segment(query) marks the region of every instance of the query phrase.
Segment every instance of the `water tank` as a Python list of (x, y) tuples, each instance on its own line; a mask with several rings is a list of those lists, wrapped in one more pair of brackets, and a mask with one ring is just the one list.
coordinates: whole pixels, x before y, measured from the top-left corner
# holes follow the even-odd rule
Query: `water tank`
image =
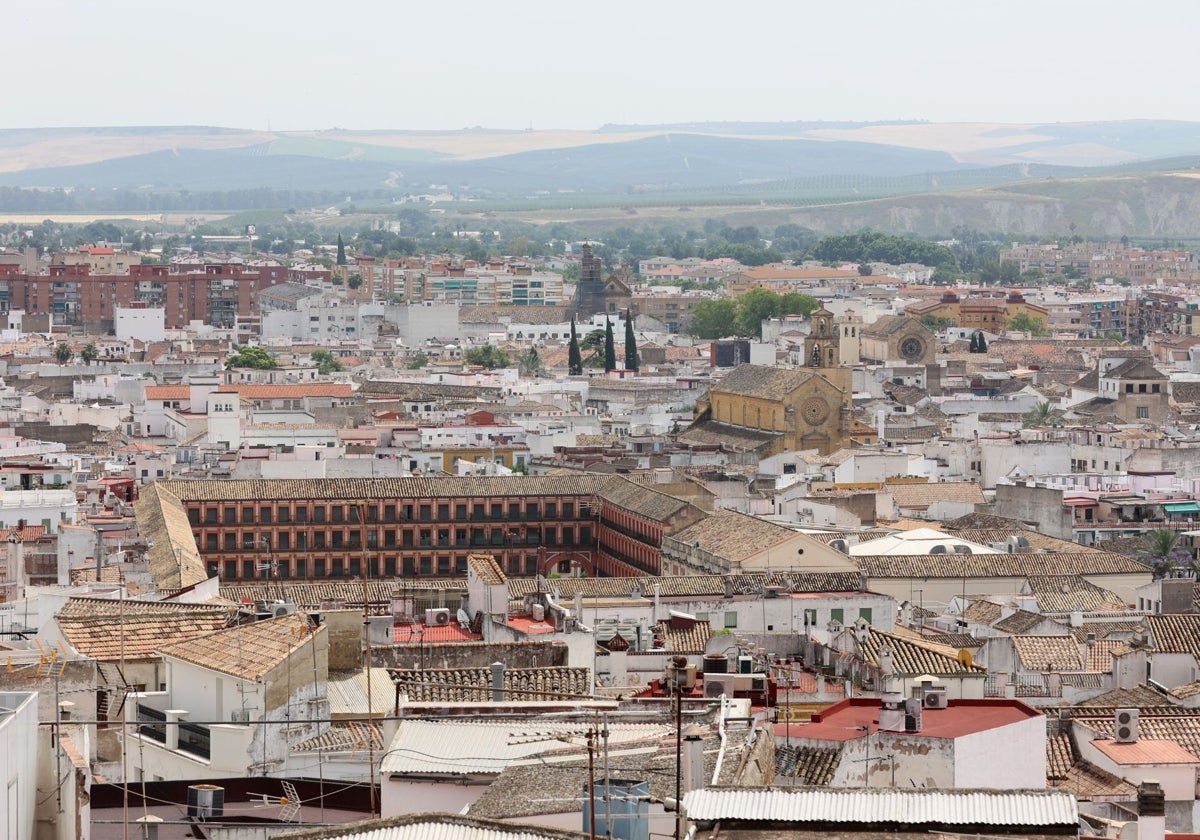
[(715, 674), (728, 673), (728, 660), (724, 655), (718, 654), (705, 654), (702, 661), (703, 674)]
[[(647, 782), (638, 780), (608, 779), (597, 779), (594, 784), (594, 791), (596, 814), (596, 837), (609, 836), (618, 840), (649, 840), (649, 788)], [(582, 831), (587, 834), (590, 830), (590, 799), (586, 786), (583, 790), (583, 814)], [(604, 798), (608, 796), (607, 811)]]
[(539, 603), (533, 605), (531, 612), (533, 621), (538, 622), (544, 621), (545, 617), (545, 606)]
[(207, 784), (190, 785), (187, 794), (187, 817), (204, 819), (223, 816), (224, 788), (219, 786)]

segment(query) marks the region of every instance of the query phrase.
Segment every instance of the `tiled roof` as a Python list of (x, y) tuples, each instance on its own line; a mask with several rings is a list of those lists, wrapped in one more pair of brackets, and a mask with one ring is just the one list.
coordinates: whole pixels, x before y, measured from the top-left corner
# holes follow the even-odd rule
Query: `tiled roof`
[(916, 676), (927, 674), (938, 676), (945, 675), (986, 676), (986, 669), (977, 665), (966, 665), (944, 647), (910, 639), (897, 634), (870, 628), (864, 641), (860, 642), (859, 649), (866, 661), (877, 664), (879, 651), (885, 647), (891, 649), (894, 673), (899, 676)]
[[(1138, 721), (1139, 737), (1151, 740), (1172, 741), (1194, 755), (1200, 755), (1200, 715), (1194, 710), (1172, 710), (1156, 709), (1154, 713), (1140, 712)], [(1110, 738), (1114, 737), (1115, 719), (1110, 710), (1096, 714), (1074, 714), (1072, 719), (1076, 723), (1084, 725), (1096, 732), (1098, 737)]]
[(191, 388), (187, 385), (159, 385), (145, 387), (145, 398), (148, 400), (185, 400), (190, 399), (191, 393)]
[(735, 368), (710, 388), (710, 392), (733, 394), (775, 401), (780, 400), (813, 378), (814, 374), (811, 369), (797, 368), (782, 368), (748, 364), (742, 364)]
[(299, 828), (276, 835), (281, 840), (582, 840), (584, 835), (577, 832), (540, 826), (513, 824), (471, 816), (455, 815), (444, 813), (415, 813), (310, 829)]
[[(465, 702), (490, 702), (492, 698), (491, 670), (487, 667), (452, 669), (389, 669), (392, 680), (412, 702), (460, 703)], [(504, 673), (504, 688), (515, 693), (508, 699), (531, 702), (588, 698), (593, 694), (590, 668), (545, 667), (541, 668), (507, 668)]]
[(582, 474), (569, 476), (434, 476), (358, 479), (349, 478), (311, 479), (225, 479), (177, 480), (156, 483), (150, 487), (170, 492), (183, 501), (302, 500), (325, 500), (363, 502), (378, 499), (536, 496), (543, 495), (593, 495), (611, 477)]
[(1020, 526), (977, 528), (952, 528), (946, 525), (945, 530), (956, 537), (985, 545), (1005, 543), (1012, 537), (1024, 538), (1033, 551), (1048, 549), (1057, 552), (1070, 552), (1083, 553), (1099, 550), (1091, 547), (1086, 547), (1074, 542), (1053, 537)]
[(1173, 698), (1180, 700), (1186, 699), (1200, 694), (1200, 679), (1171, 689), (1168, 693)]
[(1093, 642), (1085, 644), (1086, 670), (1107, 673), (1113, 670), (1112, 658), (1113, 652), (1126, 646), (1124, 642), (1117, 640), (1098, 640)]
[[(676, 597), (724, 595), (727, 580), (734, 594), (757, 594), (766, 586), (778, 586), (789, 592), (836, 592), (859, 591), (862, 587), (861, 576), (856, 572), (791, 572), (770, 574), (758, 573), (723, 575), (690, 575), (662, 577), (609, 578), (561, 578), (548, 581), (549, 591), (558, 591), (563, 598), (572, 598), (578, 591), (586, 598), (594, 597), (609, 598), (630, 596), (635, 589), (643, 597), (652, 598), (657, 586), (661, 597)], [(509, 579), (509, 599), (519, 599), (539, 591), (536, 578)]]
[(472, 323), (498, 323), (503, 320), (513, 324), (540, 324), (555, 325), (567, 323), (572, 317), (571, 306), (502, 305), (500, 306), (465, 306), (459, 309), (459, 322), (463, 324)]
[(313, 382), (302, 384), (224, 384), (217, 388), (217, 393), (237, 393), (240, 398), (248, 400), (295, 399), (324, 397), (347, 398), (353, 395), (353, 387), (348, 383), (322, 382)]
[(1065, 574), (1099, 575), (1106, 574), (1144, 574), (1148, 583), (1151, 571), (1146, 565), (1130, 558), (1106, 552), (1092, 552), (1007, 554), (1003, 553), (969, 555), (961, 554), (860, 556), (852, 558), (869, 577), (896, 578), (922, 577), (937, 578), (1012, 577), (1023, 578), (1044, 573), (1052, 569)]
[(493, 555), (473, 553), (467, 556), (468, 568), (475, 573), (482, 583), (489, 585), (501, 585), (507, 583), (507, 578)]
[[(208, 578), (206, 565), (197, 548), (189, 520), (179, 497), (161, 482), (155, 482), (142, 490), (134, 506), (139, 532), (152, 544), (147, 550), (151, 575), (158, 590), (174, 590), (201, 583)], [(202, 484), (218, 484), (218, 481), (206, 481)]]
[(656, 635), (662, 635), (665, 639), (664, 650), (669, 653), (684, 654), (700, 654), (704, 653), (709, 640), (712, 636), (712, 628), (710, 623), (706, 621), (697, 621), (692, 626), (682, 629), (672, 629), (669, 623), (658, 624), (655, 630)]
[(1085, 663), (1078, 644), (1072, 636), (1042, 636), (1018, 635), (1011, 638), (1020, 666), (1028, 671), (1038, 672), (1059, 671), (1083, 671)]
[(1168, 614), (1145, 616), (1143, 624), (1151, 635), (1153, 651), (1165, 653), (1182, 653), (1191, 654), (1200, 664), (1200, 614)]
[(992, 625), (998, 631), (1009, 634), (1021, 634), (1025, 633), (1043, 621), (1045, 617), (1037, 613), (1021, 609), (1019, 609)]
[(1167, 380), (1166, 376), (1155, 367), (1149, 358), (1141, 357), (1128, 360), (1104, 373), (1104, 378), (1121, 380), (1125, 379), (1142, 380)]
[(1075, 706), (1087, 708), (1157, 708), (1169, 704), (1169, 700), (1161, 693), (1144, 684), (1127, 689), (1114, 689), (1080, 702)]
[(482, 641), (482, 634), (472, 632), (469, 627), (462, 626), (456, 622), (440, 626), (429, 626), (419, 623), (394, 625), (392, 635), (394, 645), (422, 645)]
[(231, 614), (227, 605), (171, 602), (75, 596), (68, 599), (55, 616), (59, 619), (82, 620), (106, 617), (115, 618), (122, 615), (129, 617), (135, 616), (164, 617), (194, 613), (212, 616), (224, 620)]
[(918, 320), (907, 315), (883, 315), (871, 324), (865, 325), (859, 333), (863, 337), (886, 338), (909, 328), (932, 337), (933, 333)]
[(754, 451), (771, 443), (780, 437), (782, 433), (758, 431), (710, 420), (703, 420), (692, 424), (677, 437), (681, 442), (703, 445), (726, 445)]
[[(324, 601), (343, 603), (349, 608), (362, 608), (364, 589), (369, 603), (374, 605), (387, 604), (393, 594), (405, 592), (412, 594), (423, 592), (466, 592), (467, 585), (465, 577), (455, 578), (431, 578), (416, 580), (393, 579), (362, 581), (299, 582), (290, 581), (283, 584), (285, 595), (302, 609), (318, 609)], [(235, 603), (252, 603), (259, 600), (273, 600), (279, 597), (279, 586), (274, 583), (249, 584), (249, 583), (221, 585), (220, 591), (222, 596)]]
[(1070, 792), (1080, 799), (1087, 800), (1100, 797), (1111, 799), (1130, 800), (1136, 798), (1137, 791), (1134, 785), (1086, 761), (1078, 760), (1067, 772), (1063, 779), (1049, 780), (1049, 787)]
[(294, 652), (311, 641), (316, 633), (324, 632), (324, 626), (310, 632), (307, 619), (293, 615), (236, 626), (193, 638), (185, 642), (175, 642), (158, 648), (163, 655), (236, 677), (249, 680), (257, 680), (282, 663)]
[(989, 625), (1001, 619), (1003, 612), (1002, 606), (990, 601), (981, 599), (971, 601), (967, 608), (963, 613), (963, 618), (969, 621)]
[(1029, 591), (1035, 596), (1039, 610), (1044, 613), (1063, 613), (1075, 611), (1090, 612), (1118, 612), (1126, 609), (1126, 604), (1114, 593), (1090, 582), (1078, 575), (1039, 575), (1028, 578)]
[(1066, 731), (1047, 734), (1047, 779), (1065, 779), (1075, 759), (1070, 737)]
[(1127, 641), (1137, 631), (1141, 621), (1141, 615), (1135, 615), (1128, 619), (1099, 622), (1089, 622), (1079, 627), (1070, 627), (1070, 632), (1081, 642), (1085, 642), (1091, 633), (1099, 641), (1110, 640), (1122, 640)]
[(382, 752), (384, 746), (382, 732), (377, 723), (348, 721), (334, 723), (322, 734), (298, 743), (291, 748), (292, 753), (315, 752), (367, 752), (373, 748), (377, 754)]
[(605, 505), (611, 505), (665, 524), (668, 518), (673, 517), (691, 507), (691, 520), (706, 515), (685, 500), (657, 491), (650, 487), (630, 481), (620, 476), (611, 476), (596, 494)]
[[(685, 545), (692, 546), (735, 564), (766, 549), (796, 538), (803, 540), (804, 536), (791, 529), (769, 521), (728, 509), (720, 509), (674, 535), (673, 539)], [(790, 561), (779, 560), (782, 565), (791, 565)]]
[(775, 776), (780, 776), (801, 785), (824, 786), (829, 785), (841, 760), (842, 747), (793, 746), (785, 745), (776, 749), (775, 758)]
[(1161, 740), (1140, 737), (1137, 741), (1129, 743), (1106, 739), (1096, 739), (1091, 743), (1109, 758), (1119, 765), (1133, 765), (1200, 764), (1200, 758), (1178, 744), (1168, 739)]
[(924, 509), (937, 502), (947, 502), (977, 504), (986, 504), (981, 486), (973, 482), (938, 482), (934, 483), (885, 483), (885, 490), (891, 494), (899, 508)]
[(224, 610), (186, 610), (154, 614), (140, 612), (121, 618), (110, 613), (96, 617), (72, 616), (61, 616), (56, 619), (61, 632), (69, 644), (82, 655), (106, 662), (149, 660), (159, 658), (157, 653), (166, 638), (190, 645), (191, 640), (214, 633), (226, 627), (228, 613)]

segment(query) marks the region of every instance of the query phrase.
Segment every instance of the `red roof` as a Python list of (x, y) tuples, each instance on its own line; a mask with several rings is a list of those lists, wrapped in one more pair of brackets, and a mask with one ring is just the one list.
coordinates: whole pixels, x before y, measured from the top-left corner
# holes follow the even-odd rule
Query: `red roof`
[(1112, 741), (1107, 739), (1097, 739), (1092, 742), (1096, 748), (1118, 764), (1125, 765), (1194, 764), (1200, 763), (1200, 759), (1174, 741), (1162, 740), (1148, 740), (1144, 739), (1129, 743)]
[(508, 622), (509, 626), (513, 627), (527, 634), (543, 634), (555, 632), (555, 626), (545, 621), (535, 622), (531, 616), (526, 615), (522, 616), (510, 616)]
[[(922, 714), (922, 729), (914, 736), (936, 738), (956, 738), (1013, 724), (1033, 718), (1043, 717), (1039, 711), (1017, 700), (1001, 699), (950, 700), (947, 709), (925, 709)], [(878, 732), (878, 721), (881, 704), (879, 698), (847, 698), (813, 715), (811, 723), (787, 725), (786, 731), (787, 737), (829, 741), (850, 741)]]
[(394, 626), (393, 639), (395, 644), (424, 644), (454, 642), (479, 641), (483, 638), (481, 634), (476, 634), (453, 621), (447, 625), (437, 626), (428, 626), (421, 624), (399, 624)]
[(148, 386), (145, 390), (145, 395), (147, 400), (168, 400), (189, 399), (191, 395), (191, 391), (190, 386), (184, 385), (159, 385), (157, 386)]

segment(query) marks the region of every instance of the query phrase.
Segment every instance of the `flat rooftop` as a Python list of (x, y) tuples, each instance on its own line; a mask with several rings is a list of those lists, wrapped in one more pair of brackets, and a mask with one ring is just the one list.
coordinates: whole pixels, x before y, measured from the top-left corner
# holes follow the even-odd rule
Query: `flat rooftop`
[[(1005, 699), (970, 699), (966, 700), (950, 700), (946, 709), (924, 709), (922, 715), (922, 727), (919, 732), (907, 734), (917, 737), (942, 738), (956, 738), (1013, 724), (1043, 716), (1041, 712), (1017, 700)], [(854, 740), (878, 732), (881, 701), (877, 698), (848, 698), (814, 714), (811, 722), (790, 724), (785, 727), (776, 727), (777, 736), (784, 734), (790, 738), (843, 742)]]

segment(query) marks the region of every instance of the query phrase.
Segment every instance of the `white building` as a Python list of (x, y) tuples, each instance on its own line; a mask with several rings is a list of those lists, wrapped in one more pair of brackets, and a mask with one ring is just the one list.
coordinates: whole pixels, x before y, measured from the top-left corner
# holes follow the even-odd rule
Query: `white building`
[(38, 770), (37, 732), (38, 728), (38, 705), (36, 692), (1, 692), (0, 697), (0, 782), (6, 794), (0, 798), (0, 824), (7, 840), (32, 840), (34, 833)]
[(117, 338), (124, 341), (137, 340), (148, 343), (164, 341), (166, 336), (165, 323), (165, 310), (161, 308), (131, 308), (115, 307), (114, 312), (114, 331)]

